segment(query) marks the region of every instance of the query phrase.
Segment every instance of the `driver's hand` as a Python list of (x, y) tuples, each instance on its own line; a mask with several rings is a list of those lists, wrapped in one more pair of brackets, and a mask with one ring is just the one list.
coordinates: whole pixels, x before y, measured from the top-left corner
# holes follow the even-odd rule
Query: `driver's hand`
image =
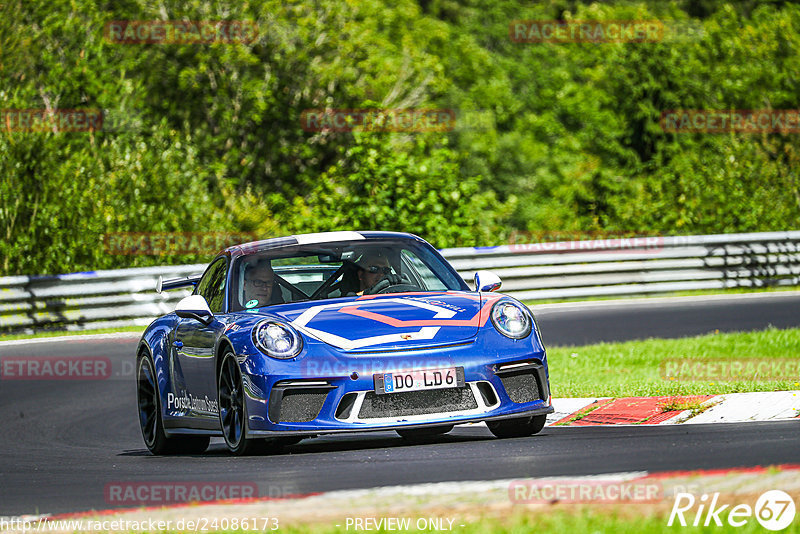
[(403, 283), (403, 281), (399, 274), (390, 273), (383, 278), (383, 280), (389, 281), (390, 285), (397, 285)]
[(372, 287), (365, 290), (363, 294), (376, 294), (385, 289), (389, 287), (403, 283), (403, 279), (399, 275), (392, 273), (390, 273), (383, 278), (377, 283)]

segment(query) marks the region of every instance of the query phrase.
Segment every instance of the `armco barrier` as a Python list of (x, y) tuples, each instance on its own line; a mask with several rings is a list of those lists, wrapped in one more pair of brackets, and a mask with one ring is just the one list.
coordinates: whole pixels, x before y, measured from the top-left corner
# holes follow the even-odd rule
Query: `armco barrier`
[(465, 278), (477, 269), (490, 269), (502, 278), (503, 284), (500, 290), (524, 301), (547, 299), (649, 294), (690, 290), (800, 285), (800, 231), (691, 236), (655, 237), (509, 245), (494, 247), (446, 249), (441, 252)]
[[(475, 270), (490, 269), (503, 279), (502, 291), (525, 301), (559, 298), (580, 298), (650, 294), (689, 290), (800, 285), (800, 231), (763, 233), (608, 239), (445, 249), (440, 251), (469, 283)], [(19, 276), (0, 278), (0, 330), (5, 332), (56, 329), (72, 330), (146, 324), (155, 317), (173, 310), (175, 303), (190, 292), (182, 289), (158, 294), (154, 290), (158, 275), (168, 279), (203, 272), (204, 264), (100, 271), (52, 276)]]
[(27, 331), (45, 329), (79, 330), (89, 328), (114, 328), (122, 326), (145, 325), (155, 317), (173, 311), (176, 302), (191, 292), (184, 289), (160, 293), (154, 292), (159, 274), (166, 279), (180, 277), (203, 272), (205, 264), (141, 268), (87, 272), (50, 276), (17, 276), (0, 278), (0, 331)]

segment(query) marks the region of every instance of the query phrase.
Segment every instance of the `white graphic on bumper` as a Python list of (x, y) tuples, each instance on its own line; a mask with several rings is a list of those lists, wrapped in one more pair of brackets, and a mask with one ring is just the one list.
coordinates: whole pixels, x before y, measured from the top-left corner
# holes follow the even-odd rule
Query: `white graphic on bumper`
[[(378, 336), (374, 336), (353, 340), (310, 327), (308, 323), (323, 310), (347, 307), (351, 307), (360, 303), (347, 302), (345, 303), (335, 303), (316, 306), (309, 308), (291, 322), (292, 326), (319, 340), (344, 350), (349, 350), (388, 343), (415, 340), (433, 339), (441, 327), (437, 326), (422, 327), (417, 331), (408, 331)], [(409, 299), (394, 298), (380, 301), (384, 303), (393, 302), (429, 310), (435, 312), (433, 319), (448, 319), (456, 315), (455, 311), (427, 303)]]

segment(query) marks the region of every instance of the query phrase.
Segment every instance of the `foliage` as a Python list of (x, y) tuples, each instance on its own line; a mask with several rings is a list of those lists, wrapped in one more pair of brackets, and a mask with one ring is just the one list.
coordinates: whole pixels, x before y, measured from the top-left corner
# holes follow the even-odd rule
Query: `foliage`
[(316, 203), (313, 207), (300, 198), (294, 207), (299, 215), (293, 221), (297, 230), (328, 231), (343, 227), (412, 232), (429, 238), (439, 247), (453, 246), (463, 243), (478, 243), (506, 238), (506, 232), (502, 225), (504, 213), (492, 190), (483, 190), (479, 179), (459, 176), (456, 154), (445, 145), (428, 149), (424, 136), (409, 140), (404, 146), (373, 134), (356, 134), (353, 146), (348, 148), (341, 161), (324, 172), (308, 197)]
[[(482, 0), (324, 0), (308, 2), (189, 0), (94, 2), (86, 0), (9, 0), (0, 9), (0, 109), (102, 109), (119, 121), (94, 132), (0, 132), (0, 274), (32, 274), (208, 260), (207, 251), (181, 256), (114, 255), (104, 248), (104, 236), (117, 232), (254, 232), (261, 236), (338, 229), (385, 229), (415, 232), (439, 247), (500, 244), (513, 232), (540, 231), (676, 234), (796, 229), (800, 214), (798, 133), (718, 134), (665, 133), (658, 124), (663, 111), (673, 109), (797, 109), (797, 74), (800, 70), (800, 6), (789, 2), (678, 0), (619, 1), (549, 0), (536, 3)], [(258, 39), (247, 44), (117, 44), (103, 36), (106, 23), (117, 20), (177, 20), (253, 20), (259, 27)], [(663, 20), (669, 30), (662, 41), (651, 43), (514, 43), (509, 37), (509, 22), (516, 20)], [(307, 132), (300, 125), (304, 109), (454, 109), (456, 127), (446, 132)], [(470, 124), (469, 115), (489, 119)]]

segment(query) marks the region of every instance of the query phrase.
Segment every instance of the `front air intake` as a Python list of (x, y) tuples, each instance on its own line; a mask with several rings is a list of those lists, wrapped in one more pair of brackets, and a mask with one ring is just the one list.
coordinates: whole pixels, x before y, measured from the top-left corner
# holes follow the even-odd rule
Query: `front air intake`
[(270, 395), (268, 413), (270, 420), (275, 423), (308, 422), (317, 418), (330, 391), (336, 388), (325, 382), (309, 382), (295, 381), (293, 382), (279, 382), (273, 387)]
[(518, 372), (507, 374), (500, 377), (502, 383), (511, 401), (515, 403), (523, 403), (536, 401), (541, 399), (538, 383), (536, 377), (532, 371), (518, 371)]
[(527, 403), (547, 399), (549, 394), (549, 389), (543, 364), (533, 360), (516, 362), (499, 365), (495, 372), (500, 379), (505, 390), (510, 400), (515, 403)]

